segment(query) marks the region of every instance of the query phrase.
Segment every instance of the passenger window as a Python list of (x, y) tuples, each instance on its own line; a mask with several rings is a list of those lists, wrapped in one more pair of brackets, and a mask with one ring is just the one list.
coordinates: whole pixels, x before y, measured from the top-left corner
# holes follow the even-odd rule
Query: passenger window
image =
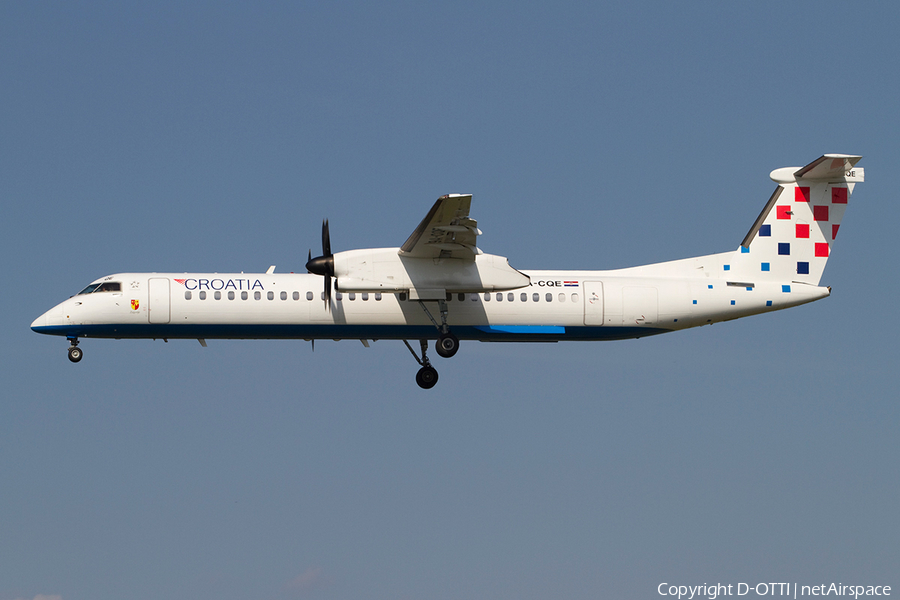
[(578, 294), (576, 293), (572, 293), (571, 296), (572, 302), (577, 302), (579, 298)]
[(551, 295), (553, 294), (548, 292), (548, 293), (545, 294), (545, 298), (546, 302), (552, 302), (553, 296)]
[(228, 294), (228, 300), (233, 300), (235, 299), (235, 295), (234, 291), (229, 291)]
[(460, 301), (464, 301), (465, 299), (465, 294), (463, 293), (459, 293), (458, 296), (458, 300)]
[(527, 293), (524, 293), (524, 292), (520, 294), (520, 300), (523, 302), (527, 302)]
[(254, 299), (256, 300), (260, 300), (261, 298), (261, 292), (259, 291), (255, 291), (254, 294)]
[(205, 291), (200, 291), (199, 294), (199, 299), (201, 300), (205, 300), (207, 295)]
[(292, 299), (295, 301), (297, 301), (300, 299), (300, 295), (298, 291), (294, 291), (292, 295)]
[(477, 301), (478, 299), (478, 294), (476, 293), (471, 293), (470, 296), (470, 300), (473, 301)]
[(382, 299), (382, 294), (380, 293), (375, 293), (375, 300), (377, 301), (381, 301)]
[(487, 302), (491, 300), (491, 295), (489, 292), (485, 292), (487, 293), (484, 293), (484, 300)]
[(515, 295), (514, 293), (510, 292), (507, 295), (507, 301), (512, 302), (514, 301)]
[(185, 292), (184, 296), (186, 300), (190, 300), (192, 296), (192, 295), (191, 291), (185, 291)]
[(361, 293), (361, 300), (364, 301), (368, 301), (369, 297), (368, 293)]
[(312, 292), (310, 291), (308, 291), (306, 295), (306, 297), (308, 301), (312, 301), (314, 296)]
[(533, 301), (535, 302), (539, 302), (540, 295), (538, 294), (540, 293), (534, 293), (533, 296)]
[(353, 292), (352, 292), (348, 294), (348, 298), (350, 301), (354, 301), (356, 296), (357, 295)]
[(400, 293), (399, 296), (399, 301), (406, 301), (407, 297), (407, 294), (405, 293)]
[(559, 302), (563, 303), (566, 301), (566, 297), (565, 293), (559, 293), (558, 300), (559, 298)]
[(446, 295), (445, 300), (448, 301), (452, 301), (452, 293), (450, 292), (446, 292)]
[(248, 298), (248, 292), (246, 291), (242, 291), (241, 294), (241, 299), (243, 300), (247, 300)]
[(221, 300), (221, 292), (219, 291), (215, 291), (214, 294), (214, 299), (217, 300)]
[(286, 301), (287, 299), (287, 293), (286, 291), (282, 291), (280, 294), (280, 298), (282, 301)]
[(274, 293), (273, 291), (269, 291), (268, 293), (267, 291), (267, 299), (269, 300), (273, 300), (274, 298)]
[(496, 299), (499, 303), (500, 302), (503, 300), (503, 293), (499, 292), (497, 293), (496, 294)]
[(341, 292), (337, 292), (335, 295), (336, 300), (338, 301), (342, 301), (343, 296)]

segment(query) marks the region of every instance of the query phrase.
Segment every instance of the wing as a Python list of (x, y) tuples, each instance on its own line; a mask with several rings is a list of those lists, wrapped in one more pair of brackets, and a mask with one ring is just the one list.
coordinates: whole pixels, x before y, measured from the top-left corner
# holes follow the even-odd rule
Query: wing
[(482, 253), (476, 246), (476, 237), (482, 233), (477, 228), (477, 222), (469, 217), (471, 194), (451, 194), (440, 197), (423, 220), (400, 249), (399, 255), (417, 258), (455, 258), (474, 261), (475, 255)]

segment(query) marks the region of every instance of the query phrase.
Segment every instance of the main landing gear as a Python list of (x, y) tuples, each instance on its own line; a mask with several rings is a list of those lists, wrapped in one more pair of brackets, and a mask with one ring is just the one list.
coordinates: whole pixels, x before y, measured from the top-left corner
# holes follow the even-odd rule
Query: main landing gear
[(79, 343), (77, 338), (70, 338), (70, 342), (71, 344), (68, 350), (68, 358), (72, 363), (76, 363), (80, 361), (83, 357), (83, 351), (78, 347), (78, 343)]
[[(445, 300), (438, 300), (438, 305), (440, 312), (441, 324), (438, 323), (422, 300), (417, 301), (440, 334), (434, 348), (440, 357), (449, 358), (455, 355), (459, 349), (459, 339), (449, 331), (447, 320), (448, 309)], [(427, 355), (427, 340), (419, 339), (421, 350), (421, 359), (406, 340), (402, 340), (421, 367), (416, 376), (416, 382), (422, 389), (431, 389), (438, 381), (438, 372), (432, 367)]]
[(437, 353), (444, 358), (449, 358), (455, 355), (459, 349), (459, 341), (457, 337), (450, 332), (442, 333), (437, 341), (435, 347)]
[(438, 382), (438, 373), (431, 365), (426, 353), (427, 349), (428, 341), (423, 338), (420, 343), (422, 357), (420, 359), (407, 340), (402, 340), (416, 360), (422, 366), (416, 375), (416, 381), (419, 386), (424, 389), (430, 389)]
[(423, 301), (419, 300), (418, 302), (428, 317), (440, 333), (440, 335), (435, 347), (436, 352), (443, 358), (449, 358), (455, 355), (459, 349), (459, 339), (449, 331), (449, 326), (447, 322), (448, 308), (445, 300), (438, 300), (438, 305), (440, 312), (441, 324), (439, 325)]

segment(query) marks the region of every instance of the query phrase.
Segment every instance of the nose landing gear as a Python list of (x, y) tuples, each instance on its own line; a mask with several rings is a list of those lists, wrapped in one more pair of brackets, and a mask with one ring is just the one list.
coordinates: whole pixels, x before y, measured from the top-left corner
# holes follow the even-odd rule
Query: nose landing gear
[(78, 346), (78, 338), (70, 338), (70, 342), (71, 344), (68, 350), (68, 358), (72, 363), (76, 363), (80, 361), (83, 357), (83, 352)]

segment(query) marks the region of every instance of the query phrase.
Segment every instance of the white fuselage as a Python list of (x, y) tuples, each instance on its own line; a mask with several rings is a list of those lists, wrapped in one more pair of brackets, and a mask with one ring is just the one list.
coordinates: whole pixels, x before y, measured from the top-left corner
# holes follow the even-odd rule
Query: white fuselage
[[(411, 299), (408, 293), (333, 292), (330, 308), (324, 301), (323, 277), (309, 274), (121, 273), (99, 279), (95, 283), (118, 283), (120, 290), (81, 293), (52, 308), (32, 323), (36, 332), (69, 337), (137, 338), (350, 339), (434, 339), (440, 334), (423, 307), (438, 317), (438, 301)], [(514, 290), (477, 293), (445, 293), (448, 326), (459, 339), (491, 341), (541, 341), (618, 339), (642, 337), (790, 307), (827, 297), (829, 288), (785, 282), (730, 281), (725, 273), (694, 268), (689, 260), (611, 271), (525, 271), (531, 284)]]

